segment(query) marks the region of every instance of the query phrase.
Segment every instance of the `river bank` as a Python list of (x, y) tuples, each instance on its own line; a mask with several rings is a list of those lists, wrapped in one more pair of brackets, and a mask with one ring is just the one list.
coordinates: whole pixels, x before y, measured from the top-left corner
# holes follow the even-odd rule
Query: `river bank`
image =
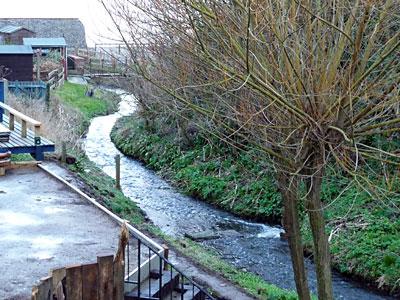
[[(196, 264), (209, 274), (202, 279), (198, 278), (202, 284), (204, 284), (214, 290), (224, 299), (238, 299), (234, 297), (230, 298), (231, 293), (237, 289), (234, 285), (241, 287), (260, 299), (297, 299), (296, 294), (266, 283), (258, 276), (236, 268), (224, 262), (214, 254), (187, 239), (177, 238), (167, 235), (155, 227), (153, 223), (147, 215), (132, 201), (128, 198), (119, 190), (115, 188), (115, 181), (104, 173), (98, 166), (104, 167), (104, 163), (99, 163), (97, 167), (93, 162), (89, 161), (86, 155), (80, 151), (69, 153), (76, 157), (76, 163), (68, 166), (84, 184), (83, 189), (105, 206), (121, 217), (128, 220), (133, 224), (141, 229), (146, 231), (159, 239), (163, 239), (163, 242), (183, 255), (182, 260), (185, 255), (192, 258), (192, 262), (196, 267)], [(76, 92), (82, 101), (74, 101), (73, 106), (79, 110), (88, 107), (87, 102), (93, 100), (86, 97), (82, 97), (81, 92), (86, 88), (83, 86), (69, 85), (65, 89), (63, 94), (67, 95), (71, 94), (70, 87)], [(97, 143), (92, 146), (96, 149), (109, 149), (104, 144), (110, 143), (108, 136), (109, 133), (100, 133)], [(131, 111), (129, 105), (124, 101), (119, 108), (122, 111)], [(83, 124), (77, 124), (75, 128), (84, 129), (85, 135), (90, 133), (87, 126), (80, 126)], [(113, 122), (103, 122), (104, 119), (100, 122), (111, 130)], [(93, 110), (88, 113), (103, 115), (103, 110), (97, 111)], [(108, 153), (112, 165), (114, 165), (114, 158), (113, 153)], [(215, 276), (220, 278), (220, 281), (207, 281), (206, 278), (215, 278)], [(112, 119), (116, 120), (120, 115), (110, 115)], [(86, 140), (86, 151), (90, 146), (90, 141)], [(111, 110), (116, 106), (112, 105), (107, 108)], [(63, 95), (59, 95), (63, 100)], [(197, 268), (191, 268), (192, 271)], [(196, 275), (196, 271), (192, 274)], [(108, 118), (109, 116), (101, 118)]]
[[(144, 162), (148, 167), (158, 170), (162, 170), (160, 174), (166, 177), (183, 191), (199, 199), (208, 201), (236, 214), (248, 217), (267, 220), (276, 220), (280, 215), (279, 204), (273, 184), (267, 184), (258, 178), (264, 179), (262, 170), (254, 170), (252, 165), (246, 169), (242, 168), (247, 163), (235, 165), (239, 172), (232, 171), (232, 158), (223, 153), (217, 151), (211, 152), (208, 144), (192, 149), (180, 147), (167, 138), (148, 133), (143, 125), (134, 118), (119, 120), (112, 134), (112, 139), (122, 152)], [(331, 239), (331, 248), (333, 264), (337, 270), (347, 275), (353, 276), (376, 288), (384, 288), (394, 294), (398, 293), (400, 257), (398, 252), (400, 240), (398, 234), (400, 230), (400, 222), (397, 214), (386, 209), (366, 194), (354, 188), (350, 188), (341, 196), (341, 201), (337, 201), (326, 210)], [(243, 170), (249, 170), (246, 174), (247, 181), (253, 183), (246, 186), (247, 195), (241, 198), (240, 194), (236, 197), (224, 194), (224, 189), (229, 186), (227, 182), (234, 182)], [(303, 220), (303, 232), (305, 236), (305, 248), (311, 252), (311, 237), (305, 220)], [(323, 197), (331, 197), (337, 193), (338, 187), (334, 185), (325, 185)], [(346, 184), (345, 178), (337, 178), (337, 183)], [(230, 192), (238, 193), (236, 188), (228, 188)], [(268, 186), (272, 190), (263, 190), (263, 186)], [(262, 193), (267, 196), (259, 202)], [(251, 193), (256, 190), (256, 194)]]

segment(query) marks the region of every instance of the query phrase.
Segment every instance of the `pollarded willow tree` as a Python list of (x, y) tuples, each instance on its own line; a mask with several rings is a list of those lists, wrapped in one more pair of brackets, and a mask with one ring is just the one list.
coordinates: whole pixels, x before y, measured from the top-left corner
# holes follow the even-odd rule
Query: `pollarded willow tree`
[[(398, 173), (400, 155), (398, 151), (375, 146), (370, 142), (376, 135), (388, 139), (399, 139), (400, 126), (399, 106), (400, 62), (399, 16), (400, 8), (397, 1), (341, 0), (177, 0), (163, 1), (117, 0), (108, 3), (101, 1), (109, 13), (120, 36), (128, 48), (136, 70), (149, 82), (166, 94), (157, 104), (175, 112), (180, 118), (196, 120), (205, 131), (219, 138), (227, 144), (240, 150), (257, 149), (258, 155), (270, 160), (280, 188), (284, 209), (283, 222), (288, 238), (299, 299), (310, 299), (305, 268), (299, 220), (299, 206), (304, 205), (304, 212), (308, 215), (312, 232), (318, 284), (318, 298), (325, 300), (333, 299), (329, 246), (322, 209), (328, 204), (321, 201), (321, 185), (328, 167), (348, 173), (352, 180), (375, 197), (387, 202), (389, 206), (398, 209), (398, 204), (390, 202), (390, 189), (376, 185), (365, 166), (377, 160), (389, 183)], [(146, 108), (151, 110), (151, 102)]]

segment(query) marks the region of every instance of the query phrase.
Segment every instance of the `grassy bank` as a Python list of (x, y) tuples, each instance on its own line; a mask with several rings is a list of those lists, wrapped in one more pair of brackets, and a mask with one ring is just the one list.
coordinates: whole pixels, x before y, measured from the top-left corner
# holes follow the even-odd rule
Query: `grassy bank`
[[(246, 155), (231, 153), (216, 144), (196, 142), (189, 148), (176, 145), (171, 137), (148, 133), (140, 122), (132, 118), (124, 118), (119, 120), (112, 133), (112, 139), (122, 152), (144, 162), (148, 166), (157, 170), (185, 193), (242, 216), (260, 220), (276, 221), (280, 219), (282, 213), (280, 199), (272, 175), (266, 171), (266, 162), (253, 162)], [(327, 223), (331, 244), (332, 259), (334, 267), (343, 273), (359, 277), (371, 284), (395, 293), (399, 293), (400, 277), (400, 221), (399, 214), (385, 203), (375, 199), (354, 185), (349, 185), (349, 178), (336, 175), (330, 183), (324, 182), (322, 197), (332, 203), (324, 212)], [(302, 222), (306, 250), (312, 251), (312, 240), (307, 219)], [(390, 201), (399, 204), (400, 198), (392, 197)], [(393, 190), (399, 190), (399, 183), (394, 183)], [(343, 186), (349, 186), (343, 193), (339, 193)], [(339, 199), (335, 202), (330, 201), (340, 195)]]
[(117, 104), (119, 100), (119, 96), (113, 93), (102, 90), (94, 90), (94, 97), (86, 97), (87, 86), (65, 82), (65, 84), (58, 90), (54, 94), (61, 99), (63, 103), (69, 107), (78, 111), (82, 118), (78, 127), (78, 132), (82, 133), (87, 130), (91, 119), (97, 116), (106, 115), (115, 112), (117, 109)]

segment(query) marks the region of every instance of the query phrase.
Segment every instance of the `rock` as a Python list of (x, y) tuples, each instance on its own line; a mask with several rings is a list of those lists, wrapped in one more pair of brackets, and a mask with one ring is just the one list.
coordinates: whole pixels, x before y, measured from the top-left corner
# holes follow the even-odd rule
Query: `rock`
[(185, 233), (185, 235), (184, 236), (194, 241), (198, 241), (215, 239), (219, 237), (216, 233), (208, 230), (205, 231), (192, 233)]
[(220, 236), (227, 237), (240, 237), (244, 236), (240, 233), (234, 230), (223, 230), (225, 231), (220, 231), (218, 232)]

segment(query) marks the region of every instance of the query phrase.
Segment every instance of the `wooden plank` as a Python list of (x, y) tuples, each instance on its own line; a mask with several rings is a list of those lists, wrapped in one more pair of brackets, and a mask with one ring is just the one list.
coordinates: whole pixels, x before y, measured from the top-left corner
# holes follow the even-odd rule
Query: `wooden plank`
[(38, 291), (37, 296), (36, 296), (38, 300), (46, 300), (51, 299), (53, 298), (52, 283), (52, 278), (51, 276), (47, 276), (49, 277), (42, 278), (38, 286)]
[(95, 263), (94, 264), (90, 264), (82, 265), (82, 299), (98, 300), (99, 299), (98, 290), (98, 276), (99, 278), (98, 269), (98, 265), (99, 264)]
[(99, 256), (97, 259), (99, 271), (99, 287), (98, 285), (99, 291), (98, 289), (99, 300), (108, 300), (112, 299), (113, 291), (113, 257), (112, 255), (110, 256)]
[(21, 120), (22, 128), (21, 136), (24, 138), (28, 137), (27, 136), (27, 122), (25, 120)]
[(35, 135), (35, 137), (40, 137), (40, 125), (35, 125), (34, 129)]
[(14, 115), (10, 113), (9, 118), (9, 128), (10, 130), (14, 130), (14, 127), (15, 119)]
[(114, 262), (113, 269), (113, 300), (124, 300), (124, 274), (125, 268), (123, 259), (118, 261)]
[(57, 287), (60, 281), (61, 282), (64, 278), (65, 280), (66, 274), (66, 269), (64, 266), (63, 268), (53, 269), (50, 272), (50, 274), (53, 278), (53, 284), (52, 289), (53, 287), (53, 293), (55, 294)]
[(76, 265), (78, 266), (71, 266), (66, 268), (66, 299), (71, 300), (82, 300), (82, 270), (81, 265)]

